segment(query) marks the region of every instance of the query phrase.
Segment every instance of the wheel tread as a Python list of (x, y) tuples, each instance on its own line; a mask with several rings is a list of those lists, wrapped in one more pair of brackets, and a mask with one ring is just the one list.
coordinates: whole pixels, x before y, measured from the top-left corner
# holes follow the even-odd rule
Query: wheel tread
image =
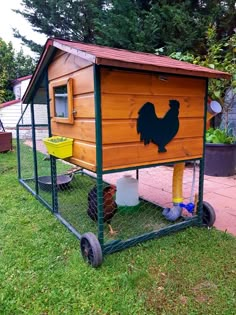
[(213, 226), (216, 219), (216, 215), (214, 209), (210, 204), (211, 203), (209, 203), (205, 201), (203, 201), (203, 224), (209, 227), (211, 227)]
[[(87, 260), (90, 265), (95, 268), (99, 267), (102, 263), (103, 258), (101, 246), (96, 236), (91, 232), (87, 232), (81, 236), (80, 245), (82, 256), (83, 256), (85, 260)], [(86, 243), (89, 244), (90, 248), (89, 247), (87, 255), (89, 255), (89, 251), (90, 253), (90, 257), (86, 256), (85, 249), (85, 247), (84, 247)]]

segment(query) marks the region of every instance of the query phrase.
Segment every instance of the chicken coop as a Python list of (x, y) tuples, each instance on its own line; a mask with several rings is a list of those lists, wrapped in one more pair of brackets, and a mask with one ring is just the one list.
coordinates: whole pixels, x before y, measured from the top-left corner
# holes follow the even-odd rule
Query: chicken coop
[[(215, 217), (214, 209), (203, 198), (204, 143), (208, 103), (208, 78), (230, 78), (226, 73), (152, 54), (135, 52), (57, 39), (48, 39), (23, 99), (27, 106), (17, 125), (18, 173), (20, 183), (25, 187), (55, 215), (80, 241), (82, 255), (94, 268), (102, 264), (103, 256), (154, 238), (195, 225), (213, 225)], [(42, 106), (42, 112), (47, 111), (48, 124), (40, 124), (39, 111), (35, 111), (35, 104)], [(37, 138), (36, 130), (43, 127), (48, 129), (48, 137), (42, 140)], [(24, 123), (24, 115), (27, 110), (31, 112), (31, 122)], [(29, 128), (28, 136), (22, 136), (22, 128)]]

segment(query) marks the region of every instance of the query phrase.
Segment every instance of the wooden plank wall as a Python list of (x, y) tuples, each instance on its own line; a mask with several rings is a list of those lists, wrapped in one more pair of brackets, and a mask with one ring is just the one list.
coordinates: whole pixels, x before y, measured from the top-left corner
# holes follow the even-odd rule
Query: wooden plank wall
[[(96, 167), (95, 121), (94, 92), (93, 65), (89, 62), (79, 57), (58, 50), (58, 51), (50, 65), (48, 70), (49, 80), (49, 84), (65, 79), (73, 78), (73, 110), (75, 111), (73, 124), (68, 124), (56, 122), (52, 116), (51, 119), (52, 135), (59, 135), (69, 137), (74, 139), (73, 148), (73, 157), (68, 160), (73, 163), (89, 169), (95, 171)], [(53, 106), (52, 102), (49, 106)], [(52, 97), (50, 94), (50, 100)]]
[[(181, 77), (170, 75), (165, 76), (154, 73), (131, 72), (104, 68), (101, 75), (102, 124), (103, 150), (103, 166), (104, 170), (114, 169), (174, 161), (201, 157), (203, 153), (203, 136), (204, 114), (205, 80), (198, 78)], [(152, 102), (155, 106), (156, 114), (161, 119), (169, 109), (169, 99), (177, 99), (180, 103), (179, 117), (180, 123), (179, 131), (173, 140), (166, 146), (167, 152), (163, 153), (158, 153), (158, 147), (154, 144), (144, 145), (136, 131), (136, 124), (139, 110), (145, 102)]]
[[(155, 73), (149, 73), (102, 68), (101, 75), (102, 134), (103, 152), (103, 169), (107, 170), (182, 160), (201, 157), (203, 152), (203, 133), (204, 113), (205, 79), (173, 76), (160, 76)], [(80, 58), (64, 52), (58, 52), (49, 67), (49, 84), (68, 78), (73, 78), (73, 84), (74, 124), (65, 124), (57, 122), (52, 117), (51, 122), (53, 135), (61, 135), (74, 138), (73, 155), (71, 162), (96, 172), (96, 152), (95, 119), (93, 68), (92, 64)], [(144, 103), (151, 102), (155, 105), (156, 114), (161, 119), (169, 108), (169, 99), (177, 99), (180, 103), (180, 109), (179, 113), (180, 127), (176, 136), (166, 147), (167, 153), (159, 153), (156, 145), (152, 143), (146, 146), (140, 140), (140, 135), (137, 134), (136, 127), (138, 112)]]

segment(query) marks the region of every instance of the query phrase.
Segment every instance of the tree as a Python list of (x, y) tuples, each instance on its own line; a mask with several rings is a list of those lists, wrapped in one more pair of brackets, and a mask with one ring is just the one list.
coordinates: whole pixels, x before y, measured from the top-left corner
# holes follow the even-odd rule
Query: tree
[[(17, 13), (22, 15), (25, 19), (29, 21), (32, 26), (34, 31), (45, 34), (49, 37), (57, 37), (72, 40), (78, 40), (87, 43), (94, 43), (94, 24), (102, 8), (110, 1), (96, 0), (79, 0), (75, 1), (71, 0), (45, 0), (43, 6), (41, 1), (35, 0), (22, 0), (25, 9), (23, 11), (17, 10), (13, 10)], [(20, 34), (17, 29), (14, 29), (14, 35), (19, 38), (29, 47), (36, 52), (41, 52), (42, 47), (41, 47)]]
[(140, 4), (135, 1), (127, 1), (113, 0), (112, 7), (103, 10), (101, 13), (100, 19), (96, 21), (95, 28), (95, 42), (102, 45), (140, 51), (153, 52), (159, 40), (158, 35), (159, 27), (155, 18), (151, 13), (144, 10), (140, 11)]
[(32, 74), (35, 68), (36, 63), (34, 59), (33, 58), (29, 56), (24, 54), (23, 50), (21, 47), (20, 51), (14, 54), (14, 72), (13, 70), (14, 78), (16, 78), (23, 77)]
[(27, 75), (32, 74), (33, 70), (35, 66), (35, 61), (29, 56), (25, 56), (22, 49), (17, 54), (13, 48), (13, 47), (11, 42), (7, 43), (0, 38), (0, 95), (0, 103), (8, 101), (14, 99), (14, 95), (12, 91), (11, 84), (11, 80)]
[[(25, 10), (15, 11), (25, 17), (31, 24), (34, 30), (50, 37), (58, 37), (70, 40), (76, 40), (88, 43), (93, 43), (134, 50), (152, 52), (163, 47), (166, 54), (177, 50), (186, 51), (186, 50), (203, 54), (207, 51), (205, 36), (209, 24), (215, 24), (218, 39), (233, 34), (233, 30), (235, 26), (236, 17), (235, 0), (229, 0), (222, 1), (214, 0), (161, 0), (52, 0), (47, 0), (43, 2), (36, 0), (21, 0)], [(32, 41), (24, 37), (15, 29), (15, 35), (19, 38), (34, 51), (40, 51), (41, 47)]]
[(1, 59), (0, 66), (0, 103), (4, 102), (10, 99), (12, 99), (13, 95), (12, 91), (10, 89), (9, 82), (11, 78), (11, 73), (13, 72), (14, 56), (14, 52), (13, 47), (11, 43), (7, 44), (0, 37), (0, 61)]
[[(221, 104), (222, 108), (222, 117), (218, 115), (217, 120), (219, 117), (222, 127), (223, 125), (228, 133), (229, 129), (229, 116), (232, 110), (235, 105), (236, 99), (236, 32), (230, 36), (217, 40), (216, 26), (209, 26), (206, 36), (206, 44), (208, 49), (206, 54), (201, 56), (189, 53), (185, 53), (177, 52), (170, 54), (170, 57), (180, 60), (187, 61), (192, 63), (230, 73), (232, 76), (231, 80), (225, 79), (209, 79), (208, 92), (210, 98), (217, 101)], [(219, 124), (215, 119), (214, 123)]]

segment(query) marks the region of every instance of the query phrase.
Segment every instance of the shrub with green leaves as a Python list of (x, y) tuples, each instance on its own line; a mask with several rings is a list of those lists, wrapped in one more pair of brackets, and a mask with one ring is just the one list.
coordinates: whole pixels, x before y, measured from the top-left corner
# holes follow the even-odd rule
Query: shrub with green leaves
[(227, 131), (228, 130), (222, 129), (218, 129), (220, 128), (215, 129), (213, 128), (209, 128), (206, 133), (206, 141), (207, 143), (222, 144), (232, 144), (236, 142), (236, 140), (234, 136), (230, 135)]

